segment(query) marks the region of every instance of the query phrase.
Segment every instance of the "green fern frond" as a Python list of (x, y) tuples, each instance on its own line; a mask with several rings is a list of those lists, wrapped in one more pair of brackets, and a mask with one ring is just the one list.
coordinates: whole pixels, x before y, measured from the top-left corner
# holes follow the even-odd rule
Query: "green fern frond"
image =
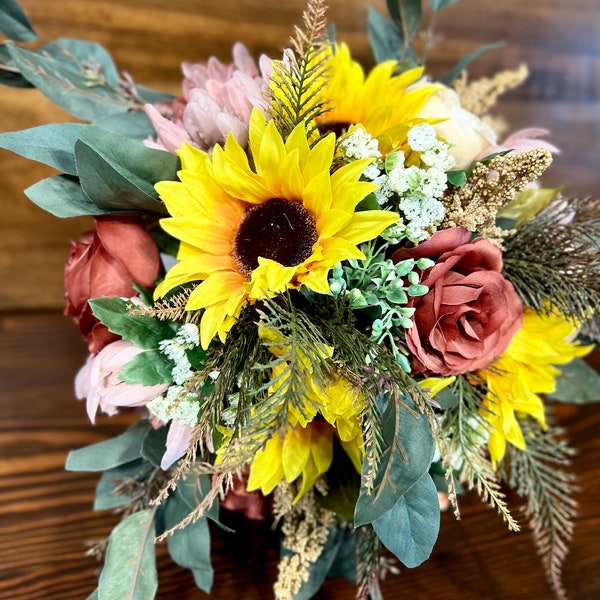
[(554, 307), (567, 317), (582, 322), (587, 321), (593, 312), (600, 310), (600, 200), (562, 198), (519, 227), (505, 239), (503, 259), (504, 263), (503, 273), (514, 286), (524, 303), (539, 312), (548, 313)]
[(458, 376), (452, 387), (452, 391), (459, 401), (456, 406), (445, 411), (442, 429), (446, 437), (440, 440), (440, 451), (446, 468), (456, 467), (457, 456), (463, 462), (459, 466), (459, 480), (470, 489), (476, 489), (483, 500), (494, 506), (508, 526), (510, 530), (517, 531), (521, 528), (510, 513), (505, 498), (505, 494), (501, 491), (498, 477), (488, 457), (485, 442), (485, 433), (489, 425), (482, 412), (485, 389), (479, 381), (476, 386), (463, 376)]
[(296, 27), (291, 42), (294, 49), (287, 50), (282, 61), (273, 61), (273, 72), (267, 94), (270, 106), (270, 112), (280, 134), (285, 140), (297, 125), (305, 122), (307, 129), (306, 135), (309, 140), (316, 130), (315, 120), (327, 111), (325, 103), (320, 100), (322, 91), (326, 83), (327, 72), (326, 65), (327, 54), (324, 47), (324, 34), (327, 24), (325, 18), (326, 6), (324, 0), (310, 0), (303, 16), (304, 28)]
[(503, 467), (503, 475), (509, 485), (520, 495), (526, 497), (525, 517), (529, 519), (534, 541), (548, 580), (559, 600), (566, 600), (566, 594), (562, 582), (562, 568), (573, 535), (574, 521), (577, 515), (577, 502), (572, 498), (578, 487), (574, 484), (574, 475), (564, 471), (564, 467), (569, 465), (574, 451), (561, 436), (563, 432), (558, 428), (543, 430), (537, 421), (530, 418), (520, 418), (519, 422), (526, 440), (526, 448), (522, 451), (509, 445)]

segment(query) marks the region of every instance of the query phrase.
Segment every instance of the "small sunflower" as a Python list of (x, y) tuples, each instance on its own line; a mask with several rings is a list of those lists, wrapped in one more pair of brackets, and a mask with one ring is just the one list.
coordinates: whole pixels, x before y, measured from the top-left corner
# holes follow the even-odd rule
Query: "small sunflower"
[[(361, 471), (364, 454), (361, 415), (364, 408), (365, 400), (358, 390), (339, 374), (332, 373), (330, 382), (322, 389), (317, 386), (308, 378), (303, 412), (291, 409), (288, 415), (288, 425), (275, 434), (255, 456), (251, 464), (247, 488), (249, 492), (260, 489), (264, 495), (269, 494), (284, 478), (289, 484), (302, 476), (301, 484), (296, 500), (306, 493), (321, 475), (327, 472), (333, 460), (333, 443), (336, 436), (357, 471)], [(275, 379), (279, 373), (273, 372)]]
[(317, 121), (322, 131), (332, 130), (340, 133), (351, 125), (360, 123), (371, 136), (379, 140), (381, 150), (385, 153), (403, 143), (409, 128), (426, 120), (417, 116), (430, 96), (438, 90), (441, 86), (427, 85), (409, 88), (422, 77), (424, 70), (421, 66), (397, 74), (398, 64), (395, 60), (378, 63), (366, 76), (361, 65), (352, 59), (347, 45), (339, 44), (329, 50), (330, 56), (327, 62), (327, 80), (321, 92), (322, 100), (328, 109)]
[(388, 211), (374, 210), (355, 212), (356, 205), (377, 186), (358, 179), (370, 160), (359, 160), (331, 172), (335, 142), (334, 135), (326, 135), (310, 148), (303, 123), (298, 125), (285, 141), (274, 125), (255, 109), (252, 114), (249, 129), (249, 151), (253, 160), (252, 167), (246, 153), (233, 137), (229, 136), (223, 148), (215, 146), (211, 155), (186, 144), (178, 151), (182, 164), (178, 181), (159, 182), (156, 187), (171, 216), (160, 222), (165, 231), (181, 241), (177, 264), (169, 270), (164, 281), (157, 288), (155, 297), (161, 297), (177, 286), (192, 282), (201, 282), (191, 293), (186, 306), (188, 310), (204, 309), (200, 329), (202, 347), (206, 349), (216, 334), (223, 341), (244, 306), (258, 299), (275, 296), (288, 289), (305, 286), (316, 293), (329, 294), (328, 273), (337, 262), (350, 258), (365, 259), (356, 245), (374, 238), (398, 219), (397, 215)]
[(517, 413), (529, 415), (546, 428), (543, 402), (538, 394), (550, 393), (556, 389), (556, 378), (561, 372), (555, 365), (565, 364), (590, 352), (594, 346), (583, 346), (570, 341), (578, 331), (578, 325), (558, 314), (543, 315), (529, 308), (523, 315), (523, 324), (513, 337), (507, 349), (490, 368), (479, 371), (489, 390), (484, 402), (485, 409), (483, 413), (491, 426), (488, 446), (493, 463), (499, 462), (504, 456), (507, 442), (520, 449), (525, 449), (526, 442), (516, 417)]

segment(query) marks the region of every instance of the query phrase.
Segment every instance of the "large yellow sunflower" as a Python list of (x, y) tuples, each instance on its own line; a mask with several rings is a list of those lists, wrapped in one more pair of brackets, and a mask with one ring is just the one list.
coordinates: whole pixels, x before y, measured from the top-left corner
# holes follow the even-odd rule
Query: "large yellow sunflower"
[(328, 50), (330, 55), (327, 61), (327, 79), (321, 93), (321, 99), (330, 110), (317, 119), (322, 130), (331, 129), (338, 132), (352, 124), (362, 124), (366, 131), (380, 141), (380, 149), (384, 154), (403, 143), (410, 127), (425, 120), (416, 118), (428, 98), (441, 87), (436, 85), (424, 85), (408, 89), (422, 77), (424, 69), (420, 66), (396, 75), (398, 64), (395, 60), (378, 63), (366, 76), (361, 65), (352, 59), (347, 45), (340, 44)]
[(159, 182), (156, 187), (171, 216), (161, 221), (162, 227), (181, 242), (176, 265), (169, 270), (164, 281), (157, 288), (155, 297), (160, 297), (177, 286), (191, 282), (201, 282), (189, 296), (187, 310), (204, 309), (200, 326), (202, 348), (206, 348), (217, 333), (222, 341), (245, 305), (263, 297), (276, 295), (290, 288), (298, 289), (303, 285), (317, 293), (328, 294), (328, 273), (335, 263), (350, 258), (365, 258), (356, 245), (372, 239), (397, 220), (397, 214), (378, 210), (355, 212), (356, 205), (375, 188), (374, 184), (357, 181), (370, 160), (358, 160), (331, 172), (335, 141), (333, 134), (326, 136), (313, 146), (308, 145), (304, 124), (298, 125), (284, 141), (272, 121), (268, 122), (256, 108), (252, 113), (249, 129), (249, 148), (253, 161), (252, 167), (247, 155), (231, 134), (223, 148), (215, 146), (211, 155), (186, 144), (178, 153), (183, 162), (178, 181)]
[(525, 449), (526, 443), (515, 413), (530, 415), (546, 428), (543, 402), (538, 394), (553, 392), (556, 388), (556, 378), (561, 371), (553, 365), (566, 364), (575, 358), (588, 354), (594, 346), (583, 346), (570, 341), (577, 332), (578, 325), (558, 314), (545, 315), (528, 308), (523, 314), (523, 325), (514, 336), (506, 350), (491, 367), (479, 372), (489, 388), (484, 402), (485, 408), (483, 413), (491, 426), (488, 446), (493, 463), (499, 462), (504, 456), (507, 442), (520, 449)]

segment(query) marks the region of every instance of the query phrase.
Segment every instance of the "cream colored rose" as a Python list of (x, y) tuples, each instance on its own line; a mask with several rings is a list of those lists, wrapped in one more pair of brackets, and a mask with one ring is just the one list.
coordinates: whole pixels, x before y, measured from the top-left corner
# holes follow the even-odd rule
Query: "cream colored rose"
[(444, 121), (433, 125), (438, 135), (450, 145), (450, 154), (454, 157), (456, 162), (452, 169), (456, 170), (465, 169), (478, 157), (484, 153), (486, 148), (496, 144), (496, 137), (491, 128), (475, 115), (462, 107), (458, 96), (452, 89), (445, 87), (430, 97), (416, 118), (444, 119)]

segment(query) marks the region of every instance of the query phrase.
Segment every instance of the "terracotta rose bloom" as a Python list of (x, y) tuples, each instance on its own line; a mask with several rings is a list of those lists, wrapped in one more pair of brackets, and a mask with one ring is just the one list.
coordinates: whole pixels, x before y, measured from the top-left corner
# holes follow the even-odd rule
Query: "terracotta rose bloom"
[(515, 332), (521, 327), (523, 307), (511, 283), (502, 276), (502, 252), (485, 238), (478, 238), (471, 242), (471, 234), (462, 227), (437, 231), (430, 239), (411, 249), (400, 249), (392, 256), (395, 262), (409, 258), (432, 258), (436, 264), (424, 272), (422, 283), (429, 287), (429, 292), (422, 297), (412, 298), (409, 305), (415, 308), (413, 328), (406, 330), (406, 342), (415, 358), (414, 371), (445, 375), (454, 375), (473, 371), (487, 366), (506, 349)]
[(157, 246), (142, 224), (134, 218), (102, 218), (96, 220), (96, 229), (83, 234), (77, 242), (72, 242), (64, 273), (65, 298), (67, 302), (65, 313), (72, 315), (79, 327), (91, 353), (97, 354), (105, 345), (120, 338), (109, 332), (93, 315), (88, 303), (88, 299), (106, 296), (132, 297), (138, 295), (132, 285), (132, 280), (145, 287), (153, 287), (160, 270), (160, 259)]

